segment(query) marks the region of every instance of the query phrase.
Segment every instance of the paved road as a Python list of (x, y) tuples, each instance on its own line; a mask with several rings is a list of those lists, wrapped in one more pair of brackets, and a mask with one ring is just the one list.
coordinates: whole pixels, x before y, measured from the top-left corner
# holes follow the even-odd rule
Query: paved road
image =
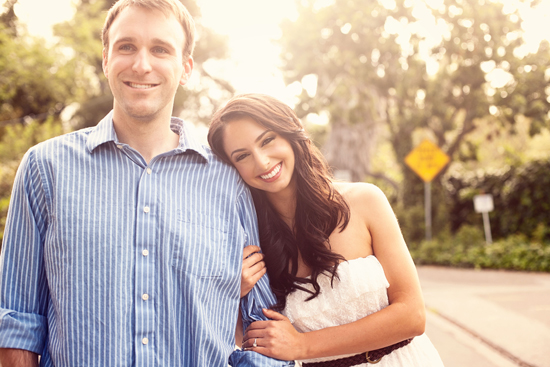
[(420, 266), (418, 270), (428, 312), (427, 333), (441, 355), (446, 367), (550, 367), (550, 280), (550, 274), (501, 271), (446, 268), (442, 267)]

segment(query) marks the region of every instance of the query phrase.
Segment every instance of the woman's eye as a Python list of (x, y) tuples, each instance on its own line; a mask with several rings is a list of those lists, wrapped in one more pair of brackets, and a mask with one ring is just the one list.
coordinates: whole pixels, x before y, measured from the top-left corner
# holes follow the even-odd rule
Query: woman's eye
[(237, 161), (235, 162), (238, 162), (245, 158), (246, 158), (247, 154), (240, 154), (242, 155), (238, 155), (235, 160)]
[(275, 139), (274, 137), (269, 137), (267, 138), (262, 142), (262, 146), (264, 146), (269, 143)]

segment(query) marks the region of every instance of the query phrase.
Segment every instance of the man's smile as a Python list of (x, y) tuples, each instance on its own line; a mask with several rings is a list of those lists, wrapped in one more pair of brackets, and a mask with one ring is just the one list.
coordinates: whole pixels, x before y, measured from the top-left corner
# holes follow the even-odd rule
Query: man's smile
[(126, 85), (136, 89), (149, 89), (154, 87), (158, 85), (159, 84), (147, 84), (128, 82), (124, 82)]

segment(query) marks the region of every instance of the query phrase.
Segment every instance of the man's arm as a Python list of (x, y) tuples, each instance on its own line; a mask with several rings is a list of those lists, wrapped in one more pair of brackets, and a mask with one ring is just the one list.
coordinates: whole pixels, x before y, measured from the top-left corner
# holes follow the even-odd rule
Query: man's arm
[[(22, 350), (40, 354), (44, 349), (48, 329), (46, 317), (47, 301), (49, 294), (44, 267), (43, 240), (46, 230), (47, 217), (46, 200), (38, 167), (32, 157), (32, 153), (28, 152), (24, 157), (19, 167), (12, 191), (0, 257), (0, 348)], [(20, 352), (4, 353), (4, 357), (19, 358)], [(5, 367), (12, 365), (4, 361)]]
[[(241, 299), (241, 313), (244, 331), (253, 321), (267, 320), (266, 316), (262, 313), (262, 308), (269, 308), (276, 303), (276, 299), (270, 287), (267, 274), (260, 278), (260, 279), (248, 294)], [(245, 190), (240, 196), (238, 209), (241, 222), (247, 236), (247, 241), (246, 246), (251, 245), (259, 246), (259, 241), (258, 234), (256, 213), (252, 199), (248, 190)], [(294, 361), (282, 361), (267, 357), (255, 352), (250, 351), (236, 350), (231, 355), (229, 359), (230, 365), (234, 367), (275, 367), (294, 366)]]
[(6, 348), (0, 348), (0, 367), (38, 367), (38, 355), (34, 353), (25, 350)]

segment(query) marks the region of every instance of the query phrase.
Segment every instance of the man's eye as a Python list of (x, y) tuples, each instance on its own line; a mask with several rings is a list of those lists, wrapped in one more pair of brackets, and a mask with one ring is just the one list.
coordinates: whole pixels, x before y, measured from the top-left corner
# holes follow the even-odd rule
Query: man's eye
[(130, 45), (121, 45), (119, 48), (119, 50), (125, 51), (129, 51), (132, 50), (132, 46)]
[(167, 52), (169, 51), (164, 48), (160, 47), (156, 47), (152, 50), (156, 53), (162, 53), (160, 54), (169, 53)]

